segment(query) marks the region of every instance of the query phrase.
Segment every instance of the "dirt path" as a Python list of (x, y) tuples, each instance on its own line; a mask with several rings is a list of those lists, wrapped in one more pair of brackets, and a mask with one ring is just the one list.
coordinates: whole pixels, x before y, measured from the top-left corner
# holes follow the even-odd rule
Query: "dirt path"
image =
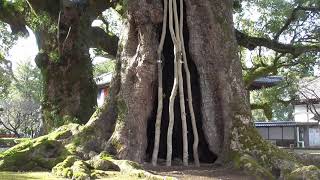
[(152, 173), (157, 174), (164, 176), (170, 176), (175, 177), (182, 180), (236, 180), (254, 180), (257, 178), (250, 176), (249, 176), (240, 171), (228, 168), (216, 167), (211, 164), (201, 164), (201, 167), (189, 166), (188, 167), (180, 166), (176, 165), (171, 167), (166, 167), (165, 165), (161, 165), (156, 167), (154, 167), (150, 164), (145, 164), (144, 166), (145, 170), (146, 170)]

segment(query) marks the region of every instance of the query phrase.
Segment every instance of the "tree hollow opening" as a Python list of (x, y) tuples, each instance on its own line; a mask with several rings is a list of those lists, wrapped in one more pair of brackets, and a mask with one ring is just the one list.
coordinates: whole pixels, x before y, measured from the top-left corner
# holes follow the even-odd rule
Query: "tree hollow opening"
[[(173, 66), (174, 58), (174, 48), (168, 26), (163, 50), (163, 97), (163, 109), (161, 123), (161, 133), (159, 147), (158, 161), (160, 165), (165, 161), (167, 150), (167, 131), (169, 120), (169, 101), (174, 79), (174, 64)], [(183, 33), (191, 79), (193, 103), (199, 137), (199, 143), (198, 150), (200, 162), (205, 163), (213, 163), (217, 158), (217, 156), (209, 150), (208, 144), (206, 141), (202, 127), (201, 100), (201, 95), (199, 77), (196, 66), (190, 56), (188, 51), (189, 33), (187, 28), (186, 19), (184, 19), (184, 26)], [(179, 95), (177, 95), (174, 104), (174, 119), (175, 117), (172, 139), (172, 153), (173, 165), (182, 161), (183, 149), (182, 126), (182, 122), (180, 114), (180, 110)], [(148, 136), (148, 144), (146, 152), (146, 161), (149, 162), (151, 161), (154, 144), (155, 126), (158, 100), (156, 98), (154, 103), (152, 115), (148, 121), (147, 138)], [(188, 132), (188, 142), (189, 162), (193, 162), (193, 150), (192, 146), (194, 141), (192, 127), (190, 113), (187, 103), (188, 99), (186, 90), (187, 88), (184, 69), (183, 72), (185, 93), (186, 113)], [(161, 28), (159, 28), (160, 32), (161, 34)]]

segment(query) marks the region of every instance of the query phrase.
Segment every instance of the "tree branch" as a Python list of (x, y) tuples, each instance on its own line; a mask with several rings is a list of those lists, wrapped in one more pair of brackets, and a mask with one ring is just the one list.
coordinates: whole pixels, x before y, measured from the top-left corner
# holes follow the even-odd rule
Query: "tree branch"
[(94, 1), (89, 1), (88, 11), (89, 11), (91, 15), (94, 19), (99, 16), (102, 12), (111, 7), (114, 7), (119, 3), (118, 0), (107, 0), (109, 1), (103, 0), (96, 0)]
[(303, 91), (306, 91), (312, 95), (315, 100), (316, 98), (316, 102), (319, 102), (320, 98), (319, 97), (314, 90), (310, 89), (306, 87), (302, 87), (304, 88), (302, 90), (298, 90), (298, 91), (306, 100), (303, 102), (307, 103), (307, 109), (311, 111), (311, 113), (315, 115), (316, 120), (320, 121), (319, 116), (320, 118), (320, 113), (318, 111), (317, 107), (315, 105), (315, 101), (312, 101), (308, 95)]
[(95, 48), (99, 48), (111, 55), (115, 57), (117, 53), (117, 51), (119, 39), (117, 36), (106, 33), (104, 30), (98, 27), (93, 27), (90, 29), (89, 44), (90, 46)]
[(287, 30), (291, 23), (297, 19), (297, 12), (299, 11), (303, 11), (318, 12), (320, 11), (320, 7), (305, 7), (299, 6), (295, 8), (294, 8), (291, 13), (291, 14), (287, 19), (286, 21), (282, 27), (276, 34), (274, 37), (274, 40), (277, 41), (278, 41), (280, 35), (286, 30)]
[(280, 53), (289, 53), (296, 57), (306, 52), (320, 52), (320, 46), (318, 45), (298, 45), (284, 44), (267, 38), (253, 37), (239, 31), (240, 30), (235, 30), (236, 34), (236, 37), (239, 45), (247, 48), (252, 51), (254, 49), (258, 46), (262, 46), (273, 50)]
[[(25, 13), (26, 12), (21, 12), (16, 9), (18, 8), (15, 8), (14, 3), (6, 1), (7, 2), (5, 2), (1, 0), (0, 3), (0, 21), (2, 21), (10, 25), (11, 29), (13, 34), (21, 33), (24, 35), (28, 35), (28, 32), (26, 28)], [(6, 5), (3, 4), (7, 3), (6, 4)]]

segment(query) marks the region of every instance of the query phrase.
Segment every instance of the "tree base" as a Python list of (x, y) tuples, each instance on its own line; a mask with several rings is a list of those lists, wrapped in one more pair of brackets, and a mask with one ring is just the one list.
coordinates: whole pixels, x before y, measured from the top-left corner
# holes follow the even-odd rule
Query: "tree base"
[[(84, 147), (92, 143), (92, 137), (96, 135), (94, 131), (89, 130), (93, 128), (89, 126), (81, 126), (77, 124), (70, 124), (61, 127), (49, 134), (35, 139), (26, 141), (19, 144), (0, 154), (0, 170), (7, 171), (28, 171), (51, 170), (55, 175), (70, 178), (77, 179), (98, 178), (104, 176), (115, 176), (123, 173), (131, 176), (144, 178), (149, 177), (156, 179), (163, 179), (163, 177), (144, 171), (136, 162), (125, 160), (117, 160), (106, 152), (102, 151), (99, 155), (97, 151), (91, 151)], [(320, 169), (310, 164), (315, 163), (308, 160), (311, 157), (302, 156), (282, 150), (262, 139), (254, 128), (248, 125), (243, 124), (242, 121), (235, 121), (232, 133), (232, 137), (231, 150), (228, 161), (233, 163), (235, 167), (259, 178), (275, 179), (279, 178), (288, 179), (320, 179)]]
[(86, 153), (83, 146), (89, 142), (88, 135), (95, 135), (94, 133), (88, 134), (90, 128), (76, 124), (70, 124), (61, 127), (49, 134), (38, 138), (21, 143), (0, 154), (0, 171), (47, 171), (52, 169), (53, 174), (67, 178), (82, 180), (82, 179), (106, 177), (121, 175), (128, 175), (128, 177), (163, 179), (162, 176), (155, 175), (143, 170), (138, 164), (132, 161), (124, 160), (118, 160), (103, 151), (99, 154), (93, 151)]
[(314, 163), (310, 161), (305, 157), (299, 155), (279, 148), (267, 142), (260, 136), (256, 130), (250, 123), (246, 124), (243, 124), (244, 121), (236, 120), (233, 126), (231, 146), (232, 150), (230, 154), (231, 160), (236, 168), (243, 170), (249, 174), (254, 175), (259, 179), (305, 179), (320, 179), (320, 169), (315, 166), (305, 166)]

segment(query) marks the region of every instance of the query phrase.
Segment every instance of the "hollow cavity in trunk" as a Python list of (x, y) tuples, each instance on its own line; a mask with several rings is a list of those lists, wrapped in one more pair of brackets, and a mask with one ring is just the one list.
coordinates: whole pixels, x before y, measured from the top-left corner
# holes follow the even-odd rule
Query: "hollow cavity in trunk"
[[(169, 119), (169, 101), (174, 79), (174, 60), (174, 48), (170, 33), (169, 32), (169, 27), (167, 27), (166, 37), (164, 43), (162, 62), (163, 66), (162, 78), (163, 80), (163, 108), (161, 122), (161, 129), (158, 158), (160, 166), (163, 159), (166, 159), (167, 152), (167, 135)], [(201, 102), (200, 85), (198, 81), (199, 77), (196, 66), (192, 61), (188, 51), (188, 43), (189, 39), (187, 25), (184, 19), (184, 24), (183, 33), (187, 58), (191, 78), (192, 90), (193, 105), (199, 137), (199, 145), (198, 149), (200, 162), (205, 163), (213, 163), (218, 157), (210, 151), (206, 142), (202, 128)], [(183, 152), (182, 126), (180, 110), (179, 96), (176, 96), (174, 104), (174, 115), (175, 119), (172, 138), (172, 146), (173, 152), (172, 151), (173, 166), (182, 160)], [(157, 111), (158, 100), (156, 99), (154, 103), (154, 108), (153, 113), (148, 122), (148, 129), (147, 131), (148, 143), (146, 155), (146, 162), (151, 160), (154, 143), (155, 124)], [(186, 115), (188, 131), (188, 139), (189, 161), (194, 161), (193, 152), (193, 144), (194, 140), (189, 107), (187, 106), (188, 98), (185, 94), (186, 110)], [(183, 69), (184, 89), (187, 89), (185, 72)]]

